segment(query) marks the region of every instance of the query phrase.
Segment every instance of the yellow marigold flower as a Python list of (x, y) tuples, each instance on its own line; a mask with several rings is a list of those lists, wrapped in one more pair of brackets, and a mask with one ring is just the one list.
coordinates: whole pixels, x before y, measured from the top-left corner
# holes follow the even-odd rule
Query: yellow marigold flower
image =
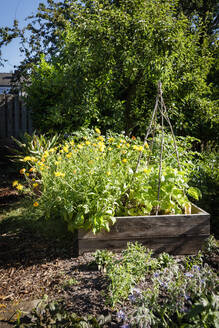
[(33, 203), (34, 208), (35, 207), (38, 207), (39, 205), (39, 203), (37, 201)]
[(122, 154), (126, 154), (128, 152), (124, 150), (123, 149)]
[(75, 170), (73, 170), (73, 172), (75, 175), (77, 171)]
[(108, 142), (112, 143), (115, 139), (116, 138), (110, 137), (108, 141)]
[(138, 150), (138, 146), (136, 145), (135, 144), (132, 148), (135, 150)]
[(67, 158), (71, 158), (72, 154), (71, 152), (67, 154), (66, 155)]
[(34, 183), (33, 186), (33, 188), (36, 188), (39, 184), (38, 183)]
[(43, 162), (45, 162), (45, 157), (42, 157), (41, 160)]
[(113, 149), (110, 147), (107, 149), (110, 151)]
[(27, 156), (23, 158), (23, 160), (24, 162), (29, 161), (31, 161), (33, 157), (29, 156)]
[(49, 156), (49, 152), (47, 151), (44, 152), (44, 157), (48, 157)]
[(128, 144), (127, 142), (126, 147), (129, 148), (130, 146), (129, 142)]
[(143, 146), (139, 146), (138, 149), (138, 151), (141, 151), (145, 148)]
[(122, 162), (125, 163), (127, 162), (127, 159), (123, 158), (125, 159), (122, 159)]
[(24, 185), (18, 184), (16, 187), (17, 190), (23, 190), (24, 187), (22, 186)]
[(95, 132), (99, 134), (101, 134), (101, 132), (99, 128), (95, 128)]
[(90, 145), (92, 143), (90, 141), (86, 141), (85, 143), (86, 145)]
[(56, 177), (64, 177), (66, 175), (63, 173), (58, 171), (54, 173)]
[(102, 136), (98, 136), (98, 138), (96, 139), (103, 141), (104, 141), (104, 137)]
[(29, 175), (29, 173), (26, 173), (27, 178)]
[(69, 149), (68, 150), (68, 146), (64, 146), (63, 148), (64, 152), (68, 153)]
[(83, 148), (83, 145), (82, 144), (78, 144), (77, 146), (79, 149)]
[(15, 187), (19, 184), (18, 180), (14, 180), (16, 181), (13, 181), (12, 186)]
[(49, 149), (50, 154), (51, 153), (55, 152), (55, 148), (50, 148), (52, 149)]
[(119, 145), (116, 146), (117, 148), (121, 148), (121, 146)]
[(92, 145), (95, 147), (98, 145), (95, 143)]
[(71, 140), (70, 143), (71, 146), (74, 146), (74, 140)]
[(147, 142), (145, 144), (145, 148), (149, 148), (149, 146)]
[(136, 140), (136, 137), (134, 136), (131, 137), (132, 140)]
[(145, 171), (143, 172), (149, 174), (151, 171), (151, 169), (146, 169), (146, 168), (142, 171)]
[(126, 140), (122, 139), (120, 139), (120, 143), (126, 143)]
[(112, 172), (108, 171), (106, 172), (107, 176), (110, 176), (112, 174), (110, 173)]
[(36, 181), (36, 179), (34, 178), (32, 178), (32, 181)]
[(32, 166), (29, 170), (29, 172), (35, 172), (37, 170), (33, 167)]
[(25, 174), (26, 169), (24, 168), (23, 167), (20, 171), (19, 170), (20, 174)]

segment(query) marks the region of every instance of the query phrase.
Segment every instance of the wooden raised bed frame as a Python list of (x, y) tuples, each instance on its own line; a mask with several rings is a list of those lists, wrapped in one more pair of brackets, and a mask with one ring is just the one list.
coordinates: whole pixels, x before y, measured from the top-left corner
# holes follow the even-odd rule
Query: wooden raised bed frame
[(107, 249), (112, 250), (125, 248), (128, 242), (138, 242), (155, 251), (155, 253), (167, 252), (171, 254), (182, 255), (196, 254), (201, 248), (205, 239), (209, 237), (210, 233), (210, 215), (206, 212), (192, 204), (191, 214), (169, 215), (162, 215), (118, 217), (116, 223), (111, 228), (110, 232), (101, 232), (95, 235), (91, 232), (87, 232), (82, 230), (77, 231), (75, 235), (74, 250), (76, 256), (80, 255), (88, 251), (94, 251), (98, 249)]

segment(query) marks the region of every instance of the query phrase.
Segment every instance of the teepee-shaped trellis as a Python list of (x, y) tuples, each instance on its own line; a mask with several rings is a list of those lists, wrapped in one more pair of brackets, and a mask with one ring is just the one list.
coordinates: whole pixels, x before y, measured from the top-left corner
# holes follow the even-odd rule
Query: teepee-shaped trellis
[[(160, 157), (159, 169), (158, 182), (158, 187), (157, 196), (158, 204), (159, 204), (160, 198), (161, 177), (162, 173), (162, 164), (164, 145), (164, 120), (168, 123), (171, 133), (173, 140), (176, 155), (179, 169), (181, 169), (176, 141), (172, 125), (169, 118), (168, 113), (162, 94), (162, 84), (159, 80), (158, 85), (158, 90), (154, 109), (152, 115), (150, 123), (145, 136), (143, 144), (143, 148), (140, 153), (138, 159), (135, 170), (134, 171), (132, 182), (133, 183), (136, 172), (137, 173), (145, 146), (146, 146), (149, 135), (152, 134), (152, 138), (151, 149), (152, 151), (154, 139), (156, 127), (158, 116), (158, 114), (160, 114), (161, 120), (161, 134)], [(159, 209), (159, 205), (156, 208), (156, 216), (158, 213)]]

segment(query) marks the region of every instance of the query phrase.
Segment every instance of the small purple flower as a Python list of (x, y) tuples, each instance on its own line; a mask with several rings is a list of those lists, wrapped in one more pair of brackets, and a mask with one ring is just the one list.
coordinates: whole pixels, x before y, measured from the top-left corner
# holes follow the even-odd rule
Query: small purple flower
[(129, 295), (129, 297), (128, 297), (131, 302), (135, 302), (136, 298), (134, 295)]
[(159, 279), (158, 281), (159, 283), (162, 287), (167, 288), (168, 287), (168, 283), (160, 281)]
[(123, 320), (125, 320), (125, 314), (122, 310), (118, 310), (120, 311), (117, 313), (117, 318)]
[(186, 275), (184, 276), (191, 278), (195, 275), (191, 274), (193, 273), (187, 272), (183, 274)]
[(136, 293), (134, 294), (140, 295), (141, 293), (140, 289), (136, 288), (133, 288), (132, 291), (132, 293)]
[(192, 268), (196, 270), (200, 271), (200, 266), (196, 265), (192, 265), (194, 266)]
[(155, 272), (154, 275), (155, 278), (159, 276), (159, 273), (157, 272)]
[(120, 328), (127, 328), (131, 327), (127, 324), (123, 324), (125, 325), (120, 326)]

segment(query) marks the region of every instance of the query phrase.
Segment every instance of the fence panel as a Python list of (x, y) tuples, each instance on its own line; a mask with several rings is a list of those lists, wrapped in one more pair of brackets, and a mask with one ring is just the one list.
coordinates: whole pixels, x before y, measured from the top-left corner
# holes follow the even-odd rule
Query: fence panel
[(30, 112), (26, 107), (23, 101), (16, 95), (0, 95), (0, 139), (10, 139), (11, 136), (17, 138), (27, 132), (32, 135), (33, 131), (32, 122)]
[(4, 95), (0, 95), (0, 138), (5, 138), (6, 134), (6, 117), (5, 119), (6, 114), (5, 97)]

